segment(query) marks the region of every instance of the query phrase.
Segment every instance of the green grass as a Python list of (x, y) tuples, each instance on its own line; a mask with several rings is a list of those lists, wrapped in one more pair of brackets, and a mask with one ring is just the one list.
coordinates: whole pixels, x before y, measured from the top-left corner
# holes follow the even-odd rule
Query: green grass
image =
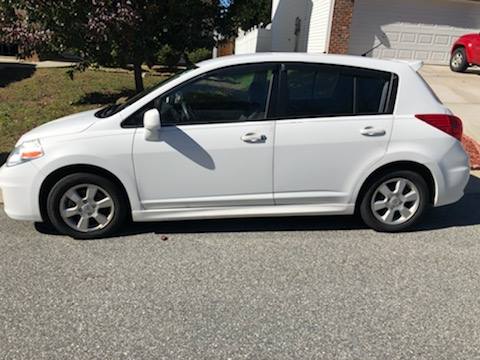
[[(8, 74), (9, 83), (0, 88), (0, 152), (9, 152), (20, 136), (31, 129), (44, 123), (66, 115), (95, 108), (101, 107), (110, 102), (115, 102), (116, 98), (133, 94), (134, 88), (133, 73), (119, 73), (89, 70), (76, 74), (73, 81), (68, 77), (65, 69), (39, 69), (30, 77), (22, 79), (20, 75), (17, 82), (14, 71), (22, 71), (13, 68), (0, 70), (0, 78), (4, 72), (4, 79)], [(146, 88), (162, 81), (162, 77), (152, 76), (147, 76), (144, 80)]]

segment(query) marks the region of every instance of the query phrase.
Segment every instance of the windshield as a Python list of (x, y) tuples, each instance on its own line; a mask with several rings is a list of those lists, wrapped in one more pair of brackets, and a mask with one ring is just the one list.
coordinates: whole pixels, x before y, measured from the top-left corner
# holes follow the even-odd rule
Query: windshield
[(95, 116), (99, 118), (106, 118), (118, 113), (145, 96), (150, 93), (154, 91), (160, 87), (184, 74), (193, 69), (185, 69), (166, 79), (160, 82), (154, 86), (143, 91), (137, 94), (130, 98), (125, 102), (121, 104), (112, 104), (105, 107), (98, 111)]

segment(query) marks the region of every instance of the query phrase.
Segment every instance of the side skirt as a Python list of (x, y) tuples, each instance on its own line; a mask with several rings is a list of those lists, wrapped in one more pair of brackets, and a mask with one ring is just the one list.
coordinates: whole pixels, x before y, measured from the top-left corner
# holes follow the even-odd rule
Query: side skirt
[(289, 216), (320, 215), (352, 215), (354, 212), (354, 204), (349, 204), (309, 205), (288, 205), (266, 206), (248, 206), (226, 207), (190, 208), (163, 209), (151, 210), (133, 211), (132, 214), (133, 221), (138, 222), (150, 222), (166, 220), (206, 219), (227, 218), (235, 218)]

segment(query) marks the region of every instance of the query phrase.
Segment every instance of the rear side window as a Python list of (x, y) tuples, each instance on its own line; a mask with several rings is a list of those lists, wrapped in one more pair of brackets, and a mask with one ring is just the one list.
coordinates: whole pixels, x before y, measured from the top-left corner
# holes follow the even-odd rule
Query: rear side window
[(389, 101), (389, 97), (394, 94), (392, 90), (394, 83), (392, 74), (385, 72), (359, 69), (342, 66), (302, 64), (287, 64), (282, 74), (282, 90), (279, 114), (288, 118), (306, 117), (348, 116), (372, 114), (392, 114), (394, 102)]
[(385, 109), (391, 77), (388, 73), (376, 73), (378, 74), (361, 75), (355, 76), (354, 81), (355, 86), (356, 104), (355, 114), (385, 114), (387, 109)]

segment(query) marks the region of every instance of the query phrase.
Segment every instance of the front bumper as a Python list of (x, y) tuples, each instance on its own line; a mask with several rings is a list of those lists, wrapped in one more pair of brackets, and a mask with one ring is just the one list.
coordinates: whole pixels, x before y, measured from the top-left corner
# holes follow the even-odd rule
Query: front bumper
[(0, 168), (0, 188), (3, 196), (4, 208), (6, 214), (11, 218), (16, 220), (35, 221), (42, 221), (39, 205), (39, 189), (36, 188), (35, 183), (39, 176), (39, 171), (31, 161), (12, 167), (4, 166)]

